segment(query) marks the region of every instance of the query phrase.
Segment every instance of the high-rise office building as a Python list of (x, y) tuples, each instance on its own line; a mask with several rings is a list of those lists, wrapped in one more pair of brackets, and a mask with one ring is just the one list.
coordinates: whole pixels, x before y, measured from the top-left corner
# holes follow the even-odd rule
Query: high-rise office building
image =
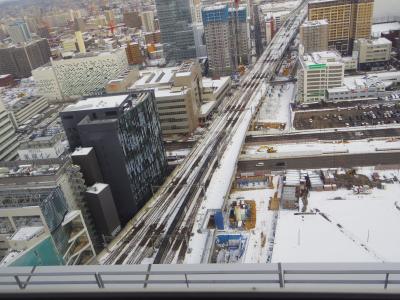
[(229, 10), (227, 5), (218, 5), (216, 6), (210, 6), (203, 8), (202, 13), (206, 44), (209, 63), (209, 68), (212, 75), (221, 76), (233, 74), (234, 64), (231, 54), (230, 47), (231, 46), (229, 32)]
[(304, 48), (304, 53), (309, 53), (323, 51), (328, 51), (328, 22), (325, 20), (317, 20), (315, 21), (307, 21), (303, 23), (300, 27), (300, 41)]
[(326, 19), (329, 24), (329, 29), (328, 46), (332, 49), (334, 48), (346, 56), (351, 53), (353, 46), (354, 39), (365, 38), (370, 38), (373, 13), (374, 0), (311, 0), (308, 5), (308, 19), (311, 21)]
[(162, 42), (164, 45), (164, 52), (167, 61), (172, 61), (179, 62), (196, 57), (196, 51), (194, 35), (191, 25), (192, 21), (191, 17), (190, 0), (172, 0), (168, 1), (162, 0), (156, 0), (156, 5), (161, 34)]
[(0, 74), (10, 74), (17, 78), (23, 78), (31, 76), (31, 72), (32, 70), (49, 62), (51, 54), (49, 45), (47, 39), (40, 39), (42, 40), (33, 41), (27, 44), (20, 46), (13, 46), (6, 48), (0, 48)]
[(8, 25), (8, 32), (12, 41), (15, 43), (22, 43), (27, 42), (31, 40), (31, 34), (27, 25), (25, 21), (17, 21), (13, 23)]
[(250, 37), (250, 31), (247, 19), (246, 8), (242, 6), (237, 8), (229, 7), (229, 4), (219, 4), (221, 5), (207, 6), (203, 8), (202, 13), (209, 64), (210, 72), (216, 76), (223, 76), (230, 75), (237, 70), (238, 64), (248, 64), (249, 60), (250, 47), (249, 43)]
[(152, 11), (145, 11), (141, 13), (141, 21), (143, 28), (144, 31), (149, 32), (154, 32), (155, 30), (154, 16), (154, 12)]
[(69, 106), (61, 113), (62, 122), (72, 150), (79, 146), (94, 148), (102, 175), (105, 183), (109, 184), (118, 212), (121, 224), (125, 225), (132, 217), (146, 202), (152, 196), (152, 188), (161, 184), (164, 178), (167, 164), (166, 163), (165, 151), (161, 135), (161, 130), (153, 91), (148, 91), (129, 94), (90, 98)]
[(247, 17), (247, 10), (246, 6), (241, 6), (237, 7), (229, 7), (229, 16), (231, 44), (231, 48), (232, 56), (234, 57), (235, 65), (236, 66), (239, 64), (243, 64), (247, 65), (250, 60), (251, 45), (250, 44), (250, 29)]

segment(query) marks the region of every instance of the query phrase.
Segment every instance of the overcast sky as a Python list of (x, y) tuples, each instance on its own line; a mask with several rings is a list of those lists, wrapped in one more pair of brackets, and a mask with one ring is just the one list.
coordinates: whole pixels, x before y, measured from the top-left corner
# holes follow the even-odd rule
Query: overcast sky
[(375, 6), (374, 14), (374, 18), (381, 18), (391, 16), (396, 16), (400, 17), (400, 0), (375, 0), (375, 3), (374, 8)]

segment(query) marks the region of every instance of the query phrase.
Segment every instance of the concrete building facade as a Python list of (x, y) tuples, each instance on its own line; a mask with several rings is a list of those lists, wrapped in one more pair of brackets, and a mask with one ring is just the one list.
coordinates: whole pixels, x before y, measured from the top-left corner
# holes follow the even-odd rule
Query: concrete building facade
[(142, 25), (141, 18), (138, 12), (136, 11), (129, 11), (131, 12), (127, 12), (123, 13), (123, 21), (127, 27), (132, 28), (140, 28)]
[(32, 75), (31, 71), (49, 62), (51, 54), (49, 45), (47, 39), (43, 39), (39, 40), (33, 41), (29, 43), (17, 46), (12, 46), (5, 48), (0, 48), (0, 74), (10, 74), (17, 78), (22, 78), (29, 77)]
[(15, 159), (18, 155), (17, 151), (19, 144), (14, 126), (9, 114), (0, 100), (0, 161), (6, 161)]
[(305, 21), (300, 27), (300, 43), (303, 45), (305, 53), (309, 53), (323, 51), (328, 51), (328, 24), (327, 20), (317, 20), (315, 21)]
[(19, 159), (24, 160), (49, 159), (57, 158), (61, 156), (66, 150), (65, 146), (62, 142), (62, 134), (58, 134), (51, 136), (37, 137), (32, 140), (28, 140), (22, 141), (18, 150)]
[(11, 39), (14, 43), (23, 43), (27, 42), (31, 40), (31, 34), (28, 27), (27, 23), (24, 21), (17, 21), (13, 23), (8, 25), (8, 29), (7, 29)]
[(36, 115), (44, 110), (49, 107), (48, 102), (45, 97), (39, 96), (28, 96), (23, 98), (22, 98), (14, 104), (8, 108), (11, 114), (10, 115), (16, 129), (21, 126), (27, 121)]
[(392, 42), (385, 38), (379, 38), (377, 39), (359, 39), (354, 42), (354, 51), (353, 49), (354, 56), (358, 58), (358, 67), (363, 70), (370, 69), (374, 67), (383, 66), (390, 60), (391, 56), (392, 46)]
[(130, 88), (131, 90), (150, 89), (154, 89), (156, 102), (158, 111), (163, 135), (182, 134), (190, 134), (197, 128), (200, 111), (200, 107), (203, 101), (203, 93), (202, 74), (200, 66), (197, 62), (191, 61), (186, 61), (177, 68), (167, 68), (149, 72), (143, 72), (141, 78)]

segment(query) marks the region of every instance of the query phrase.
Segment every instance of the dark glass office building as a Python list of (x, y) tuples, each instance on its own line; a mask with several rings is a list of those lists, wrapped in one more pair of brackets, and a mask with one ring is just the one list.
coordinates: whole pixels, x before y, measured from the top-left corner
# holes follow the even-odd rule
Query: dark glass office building
[(167, 164), (155, 100), (154, 91), (90, 98), (69, 106), (60, 115), (72, 150), (80, 146), (94, 148), (104, 182), (110, 185), (112, 193), (121, 223), (124, 226), (132, 217), (146, 202), (152, 195), (152, 186), (159, 186), (163, 181), (166, 172)]
[(190, 4), (190, 0), (156, 0), (156, 5), (161, 34), (162, 42), (164, 46), (164, 51), (167, 61), (172, 62), (170, 61), (180, 62), (184, 60), (196, 57), (196, 51), (191, 15)]

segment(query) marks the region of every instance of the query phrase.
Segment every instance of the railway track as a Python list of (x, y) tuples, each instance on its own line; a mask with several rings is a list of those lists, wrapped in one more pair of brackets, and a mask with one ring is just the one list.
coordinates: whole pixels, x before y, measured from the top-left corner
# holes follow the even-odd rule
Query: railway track
[[(273, 76), (275, 70), (286, 49), (296, 34), (292, 27), (297, 19), (297, 14), (303, 10), (306, 1), (294, 11), (284, 24), (267, 49), (262, 55), (256, 65), (244, 78), (240, 90), (222, 104), (220, 114), (214, 121), (201, 140), (196, 144), (191, 152), (184, 161), (170, 177), (153, 198), (149, 207), (137, 216), (131, 227), (119, 240), (101, 262), (103, 264), (136, 264), (150, 258), (154, 263), (171, 263), (178, 257), (178, 261), (182, 261), (187, 248), (187, 242), (192, 231), (196, 215), (203, 199), (205, 190), (215, 169), (218, 164), (219, 154), (224, 152), (232, 136), (249, 107), (252, 96), (259, 92), (262, 84)], [(289, 28), (292, 35), (292, 39), (284, 39)]]

